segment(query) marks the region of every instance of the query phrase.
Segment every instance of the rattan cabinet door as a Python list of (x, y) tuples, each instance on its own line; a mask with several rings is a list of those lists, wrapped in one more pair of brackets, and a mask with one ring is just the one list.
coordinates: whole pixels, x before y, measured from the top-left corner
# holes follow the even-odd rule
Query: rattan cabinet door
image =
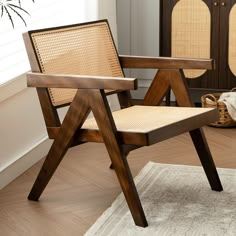
[(230, 89), (236, 86), (236, 29), (236, 4), (235, 6), (236, 0), (160, 0), (160, 52), (161, 56), (187, 57), (206, 58), (211, 58), (215, 59), (216, 65), (216, 69), (213, 71), (184, 71), (185, 75), (190, 80), (188, 80), (190, 87), (202, 89), (206, 88), (215, 89)]
[(220, 36), (219, 34), (220, 39), (219, 56), (220, 54), (219, 73), (219, 88), (227, 88), (232, 89), (230, 88), (236, 87), (236, 0), (221, 0), (219, 5), (220, 13), (220, 28), (219, 26)]

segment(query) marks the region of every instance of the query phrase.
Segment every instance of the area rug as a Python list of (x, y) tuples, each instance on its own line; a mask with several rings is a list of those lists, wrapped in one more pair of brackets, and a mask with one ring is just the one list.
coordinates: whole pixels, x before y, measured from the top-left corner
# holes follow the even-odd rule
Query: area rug
[(141, 235), (148, 236), (158, 235), (163, 236), (198, 236), (202, 235), (223, 236), (236, 236), (236, 170), (219, 168), (218, 171), (224, 190), (223, 192), (212, 191), (206, 177), (202, 167), (176, 165), (160, 164), (149, 162), (141, 171), (135, 179), (135, 181), (149, 226), (145, 228), (137, 227), (134, 223), (123, 196), (123, 194), (119, 195), (110, 208), (106, 210), (103, 214), (87, 232), (85, 235), (90, 236), (98, 235), (105, 236), (114, 235), (137, 236)]

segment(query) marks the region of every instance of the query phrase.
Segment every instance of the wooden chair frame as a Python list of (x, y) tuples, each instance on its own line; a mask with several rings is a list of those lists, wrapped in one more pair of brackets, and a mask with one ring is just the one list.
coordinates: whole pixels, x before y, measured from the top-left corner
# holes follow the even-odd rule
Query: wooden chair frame
[[(43, 113), (48, 133), (49, 138), (54, 140), (44, 163), (28, 197), (31, 200), (37, 201), (69, 148), (87, 142), (101, 142), (105, 144), (130, 210), (136, 225), (144, 227), (148, 225), (126, 158), (129, 152), (140, 147), (153, 144), (180, 134), (184, 132), (189, 132), (207, 177), (212, 190), (221, 191), (223, 190), (214, 162), (205, 137), (201, 127), (213, 121), (217, 120), (217, 111), (213, 109), (204, 110), (205, 112), (188, 120), (183, 120), (177, 123), (170, 124), (162, 128), (146, 133), (134, 133), (119, 131), (116, 126), (114, 119), (107, 100), (107, 89), (117, 92), (120, 103), (122, 108), (131, 107), (131, 103), (129, 90), (138, 89), (137, 80), (133, 78), (125, 78), (100, 76), (57, 74), (52, 74), (42, 73), (34, 50), (33, 43), (29, 32), (24, 34), (24, 39), (30, 61), (32, 72), (27, 74), (27, 82), (29, 87), (36, 87)], [(132, 68), (159, 69), (143, 101), (143, 106), (150, 106), (154, 107), (160, 105), (163, 99), (171, 87), (179, 106), (185, 107), (189, 107), (193, 106), (190, 97), (186, 81), (182, 69), (212, 69), (214, 66), (214, 61), (210, 59), (190, 59), (151, 57), (125, 56), (119, 55), (119, 61), (122, 68)], [(76, 94), (62, 123), (60, 121), (57, 111), (57, 107), (53, 106), (48, 93), (48, 88), (71, 88), (78, 89)], [(87, 118), (91, 110), (96, 120), (98, 126), (98, 130), (83, 129), (83, 125)]]

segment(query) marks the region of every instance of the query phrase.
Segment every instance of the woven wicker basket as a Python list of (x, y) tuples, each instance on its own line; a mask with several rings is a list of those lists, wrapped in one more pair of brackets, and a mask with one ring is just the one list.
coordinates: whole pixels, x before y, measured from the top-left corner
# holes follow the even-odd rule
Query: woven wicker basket
[[(201, 99), (202, 107), (215, 108), (217, 108), (219, 113), (219, 120), (215, 122), (209, 124), (210, 126), (219, 127), (232, 127), (236, 126), (236, 121), (233, 120), (228, 112), (226, 105), (223, 102), (219, 101), (218, 100), (221, 94), (222, 93), (215, 93), (211, 94), (207, 94), (202, 96)], [(231, 91), (235, 91), (235, 88), (231, 90)]]

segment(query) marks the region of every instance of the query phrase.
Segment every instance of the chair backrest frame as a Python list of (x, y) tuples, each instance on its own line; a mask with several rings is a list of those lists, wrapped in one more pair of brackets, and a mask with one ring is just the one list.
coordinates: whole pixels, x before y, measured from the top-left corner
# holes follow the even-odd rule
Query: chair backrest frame
[[(98, 20), (100, 21), (95, 21), (84, 23), (55, 27), (29, 31), (23, 34), (25, 44), (29, 59), (32, 72), (48, 73), (68, 73), (86, 75), (115, 76), (124, 77), (124, 72), (120, 65), (118, 52), (116, 48), (112, 34), (107, 20)], [(65, 71), (58, 69), (57, 63), (58, 61), (52, 63), (57, 66), (55, 70), (54, 67), (52, 71), (45, 69), (43, 60), (37, 47), (43, 48), (43, 50), (47, 51), (51, 51), (47, 44), (47, 40), (43, 39), (46, 43), (45, 45), (41, 46), (42, 43), (39, 40), (38, 46), (35, 37), (45, 37), (46, 34), (46, 39), (51, 38), (49, 39), (52, 43), (55, 42), (60, 41), (60, 36), (65, 37), (66, 34), (73, 32), (73, 30), (80, 34), (79, 30), (80, 31), (86, 29), (86, 27), (94, 27), (96, 32), (92, 33), (91, 38), (100, 30), (104, 36), (106, 41), (106, 45), (109, 44), (111, 52), (109, 52), (108, 59), (104, 56), (103, 60), (108, 60), (108, 64), (116, 65), (115, 72), (111, 71), (105, 72), (106, 68), (101, 72), (99, 71), (102, 67), (106, 67), (106, 66), (105, 63), (97, 62), (100, 63), (94, 71), (90, 73), (86, 71), (87, 68), (83, 69), (81, 74), (79, 69), (76, 68), (76, 62), (68, 62), (70, 59), (70, 55), (61, 63), (68, 63), (68, 65), (74, 64), (74, 68), (72, 69), (72, 73), (65, 65)], [(69, 105), (76, 92), (71, 97), (71, 99), (61, 103), (54, 103), (52, 95), (52, 89), (42, 88), (37, 88), (37, 91), (45, 121), (47, 127), (58, 127), (61, 125), (58, 113), (57, 112), (57, 108)], [(126, 107), (131, 105), (131, 96), (129, 91), (116, 91), (119, 99), (121, 108)], [(62, 45), (58, 43), (56, 50), (62, 47), (66, 48), (67, 51), (67, 44), (75, 44), (70, 37), (66, 36), (69, 41), (65, 43), (65, 39), (63, 39)], [(102, 42), (96, 42), (100, 45), (96, 48), (104, 54), (102, 49), (100, 47)], [(80, 35), (75, 35), (75, 39), (79, 41), (79, 37), (83, 37)], [(77, 55), (75, 55), (75, 59), (81, 60)], [(92, 39), (94, 44), (97, 39)], [(57, 35), (54, 40), (53, 35)], [(86, 52), (83, 51), (83, 52), (86, 57)], [(65, 91), (65, 89), (61, 89), (61, 91)], [(70, 48), (70, 53), (73, 53)], [(93, 54), (94, 49), (91, 49)], [(60, 89), (53, 89), (58, 91)], [(83, 44), (82, 40), (80, 44)], [(87, 60), (85, 58), (83, 61)], [(101, 41), (101, 38), (98, 39)], [(101, 30), (101, 26), (103, 27)], [(95, 73), (98, 71), (99, 73)], [(108, 90), (108, 94), (110, 93)]]

